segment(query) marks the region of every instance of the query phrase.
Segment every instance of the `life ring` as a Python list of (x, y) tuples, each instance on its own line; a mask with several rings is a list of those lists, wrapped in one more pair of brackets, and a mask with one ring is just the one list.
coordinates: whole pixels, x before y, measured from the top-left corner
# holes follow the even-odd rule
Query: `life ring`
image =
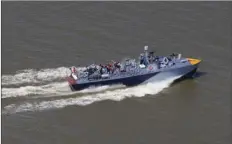
[(163, 61), (163, 64), (167, 65), (169, 61), (166, 56), (165, 58), (164, 56), (162, 63)]
[(149, 66), (149, 70), (152, 70), (154, 68), (151, 66)]

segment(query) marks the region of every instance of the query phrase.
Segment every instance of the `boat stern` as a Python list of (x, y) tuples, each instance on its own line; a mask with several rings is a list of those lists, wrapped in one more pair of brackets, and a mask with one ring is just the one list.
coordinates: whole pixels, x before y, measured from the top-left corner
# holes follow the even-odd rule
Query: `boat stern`
[(76, 80), (70, 76), (65, 78), (67, 79), (65, 80), (67, 80), (69, 85), (72, 91), (73, 89), (74, 91), (73, 86), (74, 85), (76, 84)]

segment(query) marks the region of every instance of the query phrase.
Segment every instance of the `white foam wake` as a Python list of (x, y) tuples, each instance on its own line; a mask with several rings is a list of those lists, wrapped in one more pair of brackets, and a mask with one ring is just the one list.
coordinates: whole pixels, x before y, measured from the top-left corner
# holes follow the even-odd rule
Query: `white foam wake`
[(16, 97), (35, 96), (35, 95), (37, 96), (33, 98), (35, 98), (47, 96), (48, 97), (67, 95), (78, 93), (91, 93), (103, 91), (107, 89), (113, 89), (122, 87), (124, 85), (114, 85), (110, 86), (110, 85), (94, 87), (91, 87), (80, 91), (74, 92), (71, 91), (68, 85), (68, 82), (57, 82), (55, 83), (50, 83), (45, 85), (35, 86), (24, 86), (17, 88), (2, 88), (2, 99), (7, 98)]
[(2, 75), (2, 84), (3, 86), (6, 85), (25, 84), (23, 83), (39, 83), (43, 82), (56, 80), (59, 79), (64, 78), (70, 74), (70, 72), (69, 68), (65, 67), (61, 67), (57, 68), (45, 69), (38, 70), (30, 69), (22, 70), (18, 71), (15, 75)]
[(3, 108), (3, 113), (14, 113), (28, 111), (39, 111), (43, 110), (61, 108), (72, 105), (78, 105), (83, 106), (88, 105), (92, 103), (104, 100), (110, 100), (119, 101), (125, 98), (130, 97), (142, 97), (148, 94), (149, 94), (153, 95), (158, 93), (171, 84), (175, 79), (179, 78), (180, 77), (176, 77), (168, 79), (159, 82), (144, 84), (146, 85), (141, 85), (134, 87), (118, 89), (111, 91), (105, 91), (102, 93), (95, 94), (91, 94), (86, 96), (73, 98), (69, 98), (56, 100), (44, 101), (38, 103), (34, 103), (30, 102), (19, 105), (12, 104), (7, 106)]
[(71, 92), (67, 82), (56, 82), (58, 83), (53, 83), (45, 85), (39, 86), (25, 86), (17, 88), (2, 88), (2, 99), (6, 98), (15, 97), (19, 97), (33, 95), (45, 96), (50, 95), (59, 95), (72, 93)]

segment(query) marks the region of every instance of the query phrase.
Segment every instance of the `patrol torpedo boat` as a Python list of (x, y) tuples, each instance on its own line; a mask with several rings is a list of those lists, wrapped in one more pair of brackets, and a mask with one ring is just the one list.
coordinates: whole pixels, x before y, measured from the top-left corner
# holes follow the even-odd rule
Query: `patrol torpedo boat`
[(90, 87), (94, 86), (98, 86), (118, 84), (122, 84), (126, 86), (134, 86), (142, 83), (162, 81), (162, 80), (173, 77), (190, 77), (194, 75), (201, 61), (200, 59), (190, 58), (185, 58), (180, 55), (182, 54), (176, 54), (174, 53), (168, 56), (155, 56), (153, 51), (148, 52), (148, 46), (144, 46), (144, 52), (140, 54), (138, 62), (134, 59), (125, 59), (120, 62), (113, 61), (108, 64), (103, 65), (101, 64), (94, 64), (87, 66), (82, 69), (78, 69), (74, 66), (70, 68), (71, 73), (67, 80), (72, 91), (76, 91), (84, 89)]

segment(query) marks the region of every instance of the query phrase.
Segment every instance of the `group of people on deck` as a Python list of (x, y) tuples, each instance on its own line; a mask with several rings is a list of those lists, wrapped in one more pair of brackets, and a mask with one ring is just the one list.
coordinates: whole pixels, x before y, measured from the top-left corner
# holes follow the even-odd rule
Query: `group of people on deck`
[(121, 66), (120, 66), (119, 62), (116, 62), (112, 61), (112, 62), (105, 65), (100, 64), (99, 67), (100, 65), (100, 72), (101, 74), (105, 73), (104, 69), (105, 69), (107, 73), (113, 73), (116, 69), (120, 69)]
[(89, 75), (93, 74), (94, 72), (98, 71), (101, 73), (99, 74), (110, 73), (114, 73), (114, 71), (121, 68), (120, 64), (121, 63), (117, 62), (111, 61), (113, 62), (104, 65), (100, 64), (98, 65), (94, 65), (87, 67), (87, 71)]

